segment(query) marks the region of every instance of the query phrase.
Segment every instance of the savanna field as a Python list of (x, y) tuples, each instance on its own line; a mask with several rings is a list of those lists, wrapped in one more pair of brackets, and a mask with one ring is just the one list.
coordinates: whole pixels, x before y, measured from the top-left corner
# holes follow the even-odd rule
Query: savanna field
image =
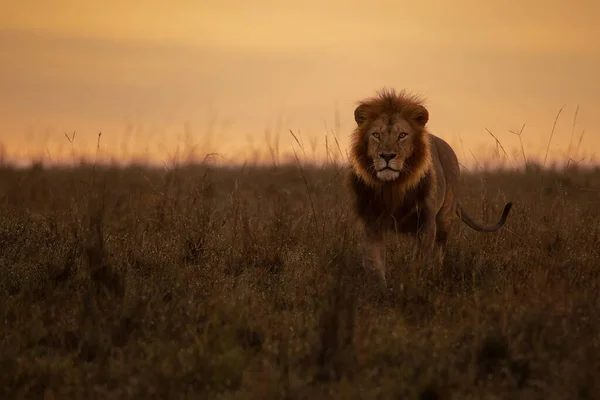
[(588, 170), (464, 171), (461, 202), (479, 222), (496, 223), (507, 200), (514, 204), (505, 228), (496, 233), (480, 233), (456, 222), (444, 262), (417, 266), (411, 261), (412, 240), (389, 237), (388, 268), (389, 294), (380, 296), (367, 285), (360, 261), (358, 232), (343, 180), (344, 167), (282, 166), (219, 168), (207, 164), (164, 168), (79, 166), (74, 168), (0, 168), (0, 398), (89, 399), (96, 398), (309, 399), (600, 399), (600, 170)]

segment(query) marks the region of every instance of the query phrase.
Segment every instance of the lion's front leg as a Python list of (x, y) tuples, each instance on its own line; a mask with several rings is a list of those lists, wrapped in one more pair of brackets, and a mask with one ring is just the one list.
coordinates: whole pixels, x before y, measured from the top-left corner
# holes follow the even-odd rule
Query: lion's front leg
[(428, 218), (422, 228), (419, 232), (417, 236), (417, 244), (415, 250), (415, 255), (417, 259), (421, 261), (428, 255), (432, 254), (435, 246), (436, 236), (436, 223), (434, 218)]
[(385, 264), (386, 250), (382, 230), (378, 227), (367, 225), (364, 228), (364, 239), (365, 241), (363, 249), (363, 267), (368, 276), (375, 278), (382, 289), (385, 289), (387, 286), (385, 274)]

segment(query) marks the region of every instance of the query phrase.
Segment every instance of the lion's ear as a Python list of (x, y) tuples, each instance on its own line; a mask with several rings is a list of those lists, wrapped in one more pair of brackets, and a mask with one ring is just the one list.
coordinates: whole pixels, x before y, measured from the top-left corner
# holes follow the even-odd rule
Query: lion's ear
[(413, 117), (416, 122), (422, 126), (425, 126), (429, 119), (429, 113), (427, 109), (423, 106), (419, 104), (413, 114)]
[(355, 108), (354, 113), (354, 117), (357, 124), (357, 125), (361, 125), (366, 119), (366, 113), (367, 105), (365, 104), (361, 104)]

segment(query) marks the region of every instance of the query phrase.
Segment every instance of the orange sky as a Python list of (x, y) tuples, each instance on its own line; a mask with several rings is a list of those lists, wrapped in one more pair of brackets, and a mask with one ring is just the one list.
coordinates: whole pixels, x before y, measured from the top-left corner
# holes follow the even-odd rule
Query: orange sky
[(567, 104), (558, 123), (551, 155), (565, 159), (563, 148), (568, 145), (576, 105), (580, 105), (575, 135), (586, 131), (579, 159), (600, 149), (600, 23), (600, 3), (596, 0), (524, 0), (440, 0), (400, 1), (314, 0), (298, 2), (257, 0), (135, 1), (0, 0), (0, 141), (8, 155), (56, 160), (71, 156), (71, 148), (63, 133), (77, 131), (74, 147), (77, 154), (95, 154), (97, 132), (102, 131), (101, 154), (125, 158), (149, 154), (153, 161), (164, 162), (173, 154), (177, 145), (193, 144), (202, 151), (251, 156), (254, 148), (264, 148), (266, 131), (281, 133), (280, 152), (292, 150), (289, 128), (301, 134), (310, 153), (310, 137), (322, 156), (326, 133), (330, 136), (339, 111), (339, 136), (344, 152), (353, 126), (352, 111), (357, 101), (382, 87), (406, 88), (425, 95), (430, 112), (430, 129), (453, 144), (463, 165), (473, 165), (473, 156), (484, 157), (494, 143), (486, 128), (498, 135), (515, 163), (519, 163), (517, 137), (508, 132), (526, 124), (523, 138), (528, 156), (543, 156), (555, 116), (562, 104)]

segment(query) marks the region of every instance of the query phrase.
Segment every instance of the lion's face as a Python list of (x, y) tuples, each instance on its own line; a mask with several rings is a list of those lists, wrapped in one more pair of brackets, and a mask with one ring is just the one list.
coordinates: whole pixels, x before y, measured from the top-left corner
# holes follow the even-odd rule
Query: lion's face
[(364, 133), (368, 142), (367, 151), (377, 178), (382, 181), (392, 181), (396, 179), (400, 176), (400, 172), (406, 168), (405, 162), (413, 153), (421, 132), (413, 127), (406, 119), (399, 115), (383, 116), (371, 122)]
[(420, 167), (425, 156), (425, 128), (429, 115), (427, 109), (420, 104), (406, 101), (402, 98), (389, 97), (384, 99), (361, 103), (354, 111), (357, 128), (355, 138), (354, 155), (364, 172), (381, 182), (389, 182), (397, 180), (401, 176), (409, 176), (417, 172), (415, 168)]

